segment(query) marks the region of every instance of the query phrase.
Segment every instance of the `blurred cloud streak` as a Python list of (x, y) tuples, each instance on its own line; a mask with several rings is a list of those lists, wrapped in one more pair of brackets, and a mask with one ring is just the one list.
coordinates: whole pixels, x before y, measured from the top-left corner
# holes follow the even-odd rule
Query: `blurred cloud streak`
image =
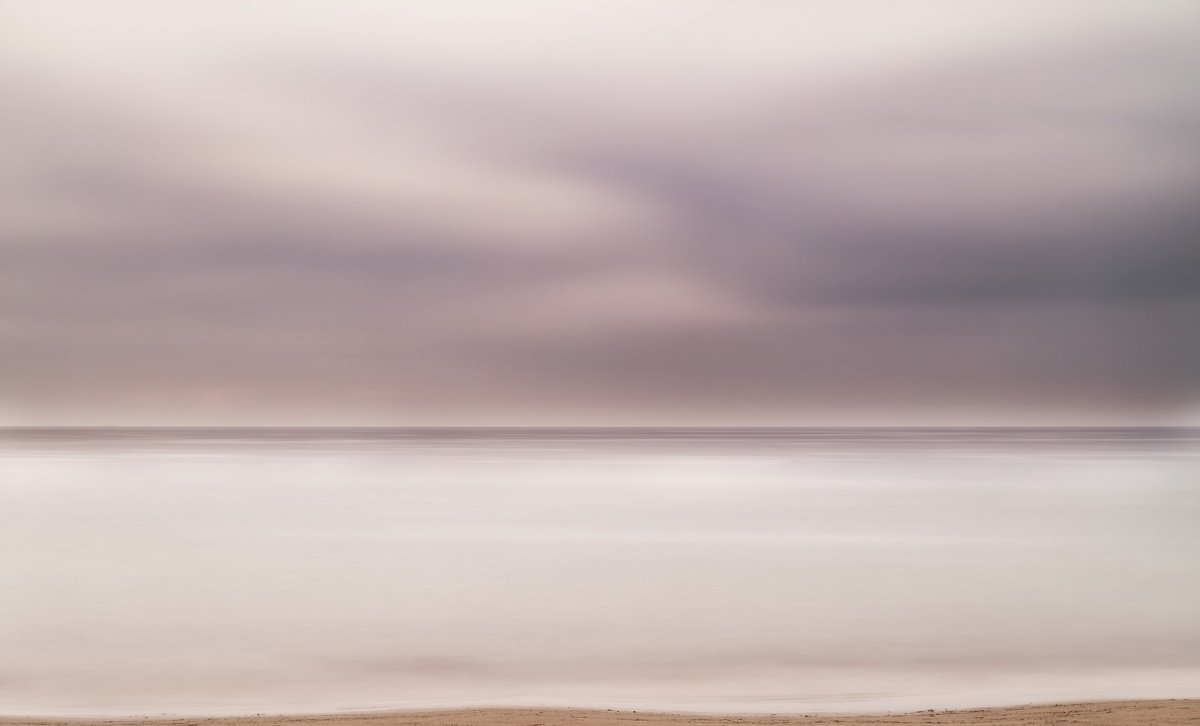
[(1200, 414), (1200, 133), (1200, 10), (1188, 1), (958, 2), (943, 0), (820, 2), (292, 2), (288, 3), (0, 0), (0, 62), (6, 146), (0, 246), (0, 423), (698, 423), (1176, 423)]

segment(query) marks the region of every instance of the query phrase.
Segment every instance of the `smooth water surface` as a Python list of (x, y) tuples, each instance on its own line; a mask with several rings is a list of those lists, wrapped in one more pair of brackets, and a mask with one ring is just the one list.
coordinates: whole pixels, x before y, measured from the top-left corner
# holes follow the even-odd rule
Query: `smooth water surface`
[(1199, 696), (1200, 676), (1200, 431), (1185, 429), (11, 429), (0, 431), (0, 713), (270, 712), (492, 704), (539, 704), (725, 711), (883, 710), (1089, 698)]

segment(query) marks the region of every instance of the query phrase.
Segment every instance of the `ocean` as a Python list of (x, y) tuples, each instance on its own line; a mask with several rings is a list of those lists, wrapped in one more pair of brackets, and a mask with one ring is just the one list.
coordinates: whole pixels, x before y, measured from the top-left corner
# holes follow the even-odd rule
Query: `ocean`
[(536, 705), (716, 712), (884, 711), (1107, 698), (1200, 697), (1200, 429), (0, 429), (0, 714), (138, 714), (279, 713), (487, 705)]

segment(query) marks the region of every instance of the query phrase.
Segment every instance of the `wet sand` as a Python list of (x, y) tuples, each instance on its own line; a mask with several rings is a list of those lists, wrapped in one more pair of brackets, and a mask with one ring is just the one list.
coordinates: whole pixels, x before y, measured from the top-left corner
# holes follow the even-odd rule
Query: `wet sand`
[(929, 710), (903, 714), (843, 715), (794, 715), (723, 716), (604, 710), (563, 709), (470, 709), (435, 711), (381, 712), (302, 716), (269, 716), (113, 719), (71, 718), (0, 718), (0, 726), (131, 726), (152, 720), (159, 726), (823, 726), (831, 724), (867, 725), (940, 724), (947, 726), (1085, 724), (1100, 726), (1124, 726), (1182, 724), (1200, 724), (1200, 699), (1097, 702), (960, 710)]

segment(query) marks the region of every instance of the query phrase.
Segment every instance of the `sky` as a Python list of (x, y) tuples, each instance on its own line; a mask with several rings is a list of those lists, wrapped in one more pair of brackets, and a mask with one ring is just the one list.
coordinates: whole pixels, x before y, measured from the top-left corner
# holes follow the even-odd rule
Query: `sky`
[(203, 0), (0, 0), (0, 425), (1200, 425), (1200, 5), (1191, 0), (476, 0)]

